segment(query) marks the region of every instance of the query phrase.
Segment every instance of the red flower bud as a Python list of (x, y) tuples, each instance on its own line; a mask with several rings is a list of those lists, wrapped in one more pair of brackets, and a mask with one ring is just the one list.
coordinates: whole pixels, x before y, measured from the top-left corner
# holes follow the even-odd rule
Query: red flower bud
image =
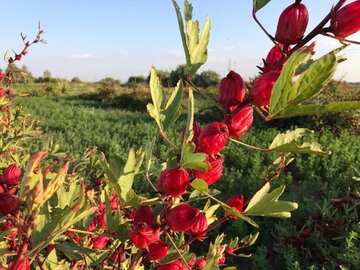
[(223, 78), (220, 82), (219, 91), (219, 101), (224, 104), (228, 106), (232, 106), (241, 103), (244, 97), (245, 93), (245, 85), (244, 81), (241, 76), (237, 73), (231, 70), (228, 74), (227, 77)]
[(20, 168), (15, 164), (12, 164), (3, 172), (2, 179), (8, 186), (14, 186), (18, 184), (19, 184), (22, 172)]
[(172, 231), (177, 232), (183, 232), (189, 230), (194, 224), (194, 223), (197, 219), (198, 213), (199, 215), (199, 210), (196, 208), (192, 207), (187, 204), (181, 204), (171, 209), (168, 213), (166, 220), (167, 225), (169, 226)]
[(113, 197), (110, 202), (110, 204), (111, 210), (115, 210), (119, 208), (120, 205), (119, 202), (118, 198), (114, 197)]
[(344, 6), (340, 9), (332, 14), (331, 23), (331, 29), (335, 36), (340, 39), (343, 39), (350, 35), (354, 34), (360, 30), (360, 0), (358, 0)]
[(9, 266), (8, 270), (30, 270), (30, 263), (28, 258), (24, 258), (17, 260), (17, 261)]
[(232, 255), (234, 251), (234, 249), (228, 246), (227, 246), (225, 250), (227, 254)]
[(140, 222), (133, 228), (129, 235), (130, 240), (136, 247), (141, 248), (146, 248), (152, 243), (159, 240), (160, 234), (160, 229), (156, 230), (158, 231), (153, 231), (153, 229), (147, 224), (143, 222)]
[(54, 244), (50, 244), (48, 245), (47, 245), (45, 249), (46, 249), (46, 251), (50, 252), (55, 249), (56, 246)]
[(199, 269), (203, 269), (205, 267), (206, 263), (207, 263), (205, 258), (203, 257), (197, 261), (197, 265)]
[(251, 107), (244, 107), (238, 112), (233, 116), (231, 116), (226, 119), (226, 123), (228, 127), (230, 135), (235, 137), (238, 138), (245, 134), (251, 126), (253, 122), (253, 108)]
[[(193, 142), (194, 142), (196, 146), (198, 142), (198, 139), (202, 131), (202, 127), (195, 121), (193, 123), (193, 129), (194, 135), (192, 141)], [(184, 128), (182, 133), (181, 136), (181, 140), (183, 141), (184, 139), (186, 128)]]
[(158, 270), (188, 270), (188, 268), (185, 264), (178, 260), (172, 262), (167, 264), (159, 265), (155, 268)]
[(162, 241), (157, 241), (159, 242), (152, 243), (152, 244), (148, 246), (149, 251), (148, 251), (147, 255), (146, 255), (149, 260), (159, 260), (164, 257), (167, 253), (168, 249), (167, 243)]
[(218, 261), (218, 265), (219, 264), (221, 265), (225, 263), (226, 259), (225, 254), (222, 254)]
[(306, 30), (309, 18), (307, 9), (305, 5), (303, 4), (294, 3), (286, 8), (282, 13), (279, 18), (275, 39), (279, 42), (287, 46), (300, 42)]
[(259, 107), (262, 107), (267, 106), (270, 104), (270, 100), (273, 86), (277, 80), (281, 72), (277, 71), (271, 71), (257, 78), (254, 82), (250, 90), (249, 94), (249, 98), (253, 103)]
[(134, 223), (135, 225), (139, 223), (144, 222), (151, 226), (155, 224), (156, 222), (154, 214), (152, 210), (149, 206), (141, 206), (136, 212), (134, 219)]
[(209, 185), (213, 184), (214, 183), (221, 177), (222, 173), (222, 165), (224, 161), (222, 157), (220, 155), (216, 155), (214, 156), (210, 156), (208, 160), (211, 167), (208, 171), (204, 172), (205, 171), (193, 171), (194, 176), (203, 180)]
[(20, 61), (22, 56), (21, 54), (19, 55), (15, 55), (15, 60)]
[(104, 248), (107, 244), (109, 240), (109, 238), (104, 236), (100, 236), (96, 237), (93, 241), (93, 244), (94, 248), (100, 250), (104, 249)]
[(20, 204), (19, 200), (16, 196), (6, 193), (0, 193), (0, 214), (2, 215), (13, 214), (18, 208)]
[(202, 233), (208, 228), (208, 224), (207, 219), (205, 213), (201, 212), (197, 215), (197, 216), (195, 221), (192, 227), (190, 228), (189, 233), (192, 235), (198, 235)]
[[(283, 44), (279, 43), (278, 42), (278, 46), (275, 45), (269, 52), (264, 62), (264, 66), (262, 69), (263, 74), (264, 74), (272, 70), (275, 65), (282, 59), (282, 54)], [(281, 70), (282, 66), (280, 64), (276, 70)]]
[(181, 195), (185, 193), (189, 182), (189, 173), (183, 168), (175, 167), (177, 168), (172, 168), (164, 170), (161, 174), (160, 177), (158, 184), (158, 188), (160, 192), (166, 196), (180, 197)]
[[(243, 205), (244, 201), (244, 197), (242, 195), (240, 196), (234, 196), (232, 197), (228, 200), (227, 205), (231, 207), (236, 209), (238, 212), (242, 212)], [(231, 217), (236, 219), (238, 217), (232, 216)]]
[(226, 124), (221, 122), (216, 122), (208, 125), (202, 132), (199, 138), (198, 145), (200, 153), (201, 152), (203, 152), (209, 155), (216, 155), (224, 148), (229, 136), (229, 133), (228, 128)]

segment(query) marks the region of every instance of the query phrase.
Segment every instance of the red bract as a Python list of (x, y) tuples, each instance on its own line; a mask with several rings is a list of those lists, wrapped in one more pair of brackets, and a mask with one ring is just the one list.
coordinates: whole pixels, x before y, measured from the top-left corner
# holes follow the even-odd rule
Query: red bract
[(18, 208), (20, 204), (19, 200), (16, 196), (6, 193), (0, 193), (0, 213), (1, 215), (14, 214), (14, 213)]
[(156, 222), (154, 214), (152, 210), (149, 206), (141, 206), (136, 212), (134, 219), (134, 223), (135, 225), (141, 222), (144, 222), (151, 226), (155, 224)]
[[(192, 141), (192, 143), (193, 141), (196, 145), (198, 141), (198, 139), (202, 131), (202, 127), (195, 121), (193, 123), (193, 129), (194, 135)], [(183, 141), (184, 139), (186, 128), (184, 128), (182, 133), (181, 136), (181, 140)]]
[(140, 222), (133, 228), (129, 235), (130, 240), (136, 247), (141, 248), (146, 248), (152, 243), (159, 240), (160, 234), (160, 230), (154, 231), (153, 230), (149, 225), (143, 222)]
[(181, 195), (185, 193), (189, 182), (189, 173), (183, 168), (176, 167), (176, 168), (167, 169), (162, 172), (158, 183), (158, 188), (160, 192), (166, 196), (180, 197)]
[(3, 172), (2, 179), (7, 185), (12, 186), (19, 184), (22, 172), (20, 168), (15, 164), (12, 164)]
[(228, 74), (227, 77), (223, 78), (220, 82), (219, 91), (219, 101), (224, 104), (228, 106), (231, 106), (239, 104), (243, 100), (245, 93), (245, 85), (244, 81), (241, 76), (237, 73), (231, 70)]
[(178, 260), (167, 264), (159, 265), (155, 268), (158, 270), (188, 270), (188, 268), (185, 264)]
[(224, 148), (229, 136), (229, 132), (228, 128), (226, 124), (222, 122), (216, 122), (208, 125), (202, 132), (199, 138), (198, 145), (199, 151), (205, 153), (209, 155), (216, 155)]
[[(264, 74), (272, 70), (275, 65), (280, 61), (282, 57), (282, 52), (283, 46), (280, 42), (276, 47), (276, 45), (273, 47), (272, 48), (267, 55), (266, 60), (265, 58), (264, 66), (262, 69), (262, 70)], [(281, 65), (278, 66), (280, 67), (276, 70), (281, 69)]]
[(271, 71), (257, 78), (254, 82), (250, 90), (249, 95), (249, 99), (257, 106), (262, 108), (269, 105), (273, 86), (277, 80), (281, 72), (277, 71)]
[(189, 233), (192, 235), (198, 235), (202, 233), (208, 228), (208, 224), (207, 219), (205, 213), (201, 212), (197, 215), (195, 222), (194, 220), (194, 222), (193, 226), (190, 228)]
[(17, 261), (9, 266), (8, 270), (30, 270), (30, 263), (28, 258), (24, 258), (17, 260)]
[(93, 245), (95, 249), (102, 250), (107, 244), (109, 240), (109, 238), (104, 236), (100, 236), (96, 237), (93, 241)]
[(148, 246), (149, 251), (148, 251), (147, 255), (146, 255), (149, 260), (158, 260), (162, 258), (166, 255), (168, 250), (168, 246), (166, 242), (160, 241), (153, 243), (152, 244)]
[[(238, 212), (242, 212), (243, 205), (244, 201), (244, 197), (242, 195), (240, 196), (234, 196), (232, 197), (228, 200), (227, 205), (231, 207), (236, 209)], [(236, 219), (238, 217), (232, 216), (231, 217)]]
[(221, 177), (222, 173), (222, 165), (224, 161), (222, 157), (220, 155), (216, 155), (214, 156), (210, 156), (208, 160), (211, 167), (208, 171), (205, 172), (201, 171), (193, 171), (194, 176), (203, 180), (209, 185), (213, 184), (214, 183)]
[(294, 3), (286, 8), (282, 13), (279, 18), (275, 39), (279, 42), (287, 46), (298, 43), (302, 38), (305, 32), (308, 22), (309, 17), (307, 9), (305, 5), (303, 4)]
[(229, 130), (229, 134), (234, 137), (238, 138), (245, 134), (251, 126), (253, 122), (253, 108), (251, 107), (244, 107), (238, 112), (233, 116), (228, 117), (225, 122), (227, 125)]
[(187, 204), (182, 204), (177, 206), (170, 210), (166, 218), (166, 222), (172, 231), (177, 232), (183, 232), (189, 230), (194, 224), (194, 223), (197, 219), (198, 213), (199, 215), (199, 210), (196, 208), (192, 207)]
[(337, 11), (332, 14), (331, 23), (331, 30), (337, 38), (342, 39), (346, 38), (346, 37), (359, 31), (360, 29), (360, 0), (357, 0), (343, 7)]

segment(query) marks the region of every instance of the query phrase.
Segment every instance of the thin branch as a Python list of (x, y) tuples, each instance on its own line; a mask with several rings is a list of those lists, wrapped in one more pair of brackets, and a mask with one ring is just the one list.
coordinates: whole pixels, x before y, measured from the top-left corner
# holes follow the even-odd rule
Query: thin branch
[(170, 236), (166, 230), (164, 230), (166, 236), (170, 241), (173, 246), (181, 258), (184, 263), (188, 268), (188, 269), (192, 269), (191, 268), (188, 264), (186, 260), (181, 253), (181, 251), (179, 249), (176, 245), (176, 244), (173, 240), (171, 236)]
[(271, 149), (267, 149), (261, 148), (247, 144), (241, 141), (242, 140), (238, 140), (231, 138), (229, 139), (234, 142), (242, 145), (251, 149), (252, 149), (264, 152), (269, 152), (273, 151)]
[(270, 34), (269, 33), (265, 28), (260, 22), (258, 19), (257, 19), (255, 10), (253, 8), (252, 14), (253, 18), (258, 25), (261, 29), (268, 37), (276, 46), (278, 46), (277, 42), (276, 42), (274, 37)]
[[(339, 40), (340, 42), (340, 43), (344, 44), (345, 42), (348, 43), (359, 45), (360, 45), (360, 42), (359, 41), (355, 41), (347, 39), (342, 39), (340, 40), (336, 37), (332, 35), (325, 32), (323, 32), (320, 34), (330, 38)], [(347, 43), (346, 45), (348, 45)]]

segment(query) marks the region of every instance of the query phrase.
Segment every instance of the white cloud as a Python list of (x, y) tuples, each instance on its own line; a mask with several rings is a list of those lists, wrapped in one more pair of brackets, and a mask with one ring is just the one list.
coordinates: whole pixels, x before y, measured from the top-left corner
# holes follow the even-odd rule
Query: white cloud
[(83, 53), (81, 54), (76, 54), (70, 55), (70, 58), (75, 59), (86, 59), (93, 58), (93, 56), (87, 53)]

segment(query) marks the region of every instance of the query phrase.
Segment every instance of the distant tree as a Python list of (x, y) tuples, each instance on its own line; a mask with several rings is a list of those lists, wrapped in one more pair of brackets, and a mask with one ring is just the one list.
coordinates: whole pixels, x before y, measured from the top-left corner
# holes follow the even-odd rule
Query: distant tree
[(194, 79), (193, 80), (196, 85), (202, 87), (213, 87), (218, 85), (220, 80), (220, 74), (217, 73), (217, 72), (210, 70), (209, 70), (201, 72), (199, 75), (195, 75)]
[(81, 79), (77, 76), (71, 79), (72, 84), (73, 83), (81, 83)]
[(186, 77), (185, 65), (179, 65), (176, 69), (170, 72), (170, 85), (171, 87), (175, 87), (177, 84), (180, 78), (184, 79), (185, 81)]
[(33, 76), (31, 72), (30, 72), (28, 67), (25, 65), (23, 65), (21, 69), (21, 72), (28, 74), (25, 76), (28, 78), (33, 78)]
[(136, 84), (146, 82), (146, 78), (144, 76), (140, 75), (136, 76), (130, 76), (127, 82), (129, 84)]
[(121, 81), (110, 77), (107, 77), (102, 79), (98, 82), (100, 83), (103, 84), (116, 85), (114, 84), (120, 85), (121, 83)]

